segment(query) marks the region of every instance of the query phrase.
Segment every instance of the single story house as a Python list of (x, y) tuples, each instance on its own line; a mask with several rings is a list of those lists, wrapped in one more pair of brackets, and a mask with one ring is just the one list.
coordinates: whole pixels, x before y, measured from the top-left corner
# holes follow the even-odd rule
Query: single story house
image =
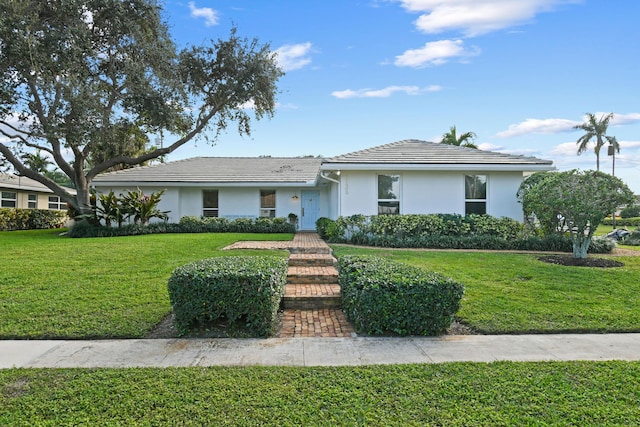
[[(0, 208), (44, 209), (47, 210), (67, 210), (67, 204), (59, 196), (54, 194), (52, 190), (39, 182), (27, 177), (10, 174), (0, 174)], [(69, 190), (74, 193), (76, 190)]]
[(516, 193), (524, 177), (534, 172), (554, 170), (552, 162), (533, 157), (505, 154), (417, 140), (405, 140), (330, 158), (304, 157), (200, 157), (106, 173), (95, 178), (93, 184), (98, 192), (107, 193), (112, 190), (117, 194), (138, 188), (147, 193), (165, 190), (159, 208), (169, 212), (170, 221), (177, 222), (182, 216), (217, 216), (230, 218), (247, 217), (286, 217), (291, 213), (298, 216), (300, 230), (313, 230), (318, 217), (334, 218), (359, 214), (483, 213), (523, 220), (522, 206), (516, 200)]

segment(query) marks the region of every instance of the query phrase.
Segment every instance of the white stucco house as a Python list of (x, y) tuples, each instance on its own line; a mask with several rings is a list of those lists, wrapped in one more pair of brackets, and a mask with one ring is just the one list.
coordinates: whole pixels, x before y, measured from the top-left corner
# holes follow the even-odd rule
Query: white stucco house
[(165, 190), (159, 209), (169, 212), (169, 221), (176, 222), (183, 216), (253, 217), (287, 217), (291, 212), (298, 216), (300, 230), (313, 230), (318, 217), (334, 218), (352, 215), (443, 213), (483, 213), (523, 220), (522, 209), (516, 198), (516, 193), (524, 177), (534, 172), (554, 170), (552, 162), (533, 157), (505, 154), (416, 140), (405, 140), (330, 158), (297, 157), (201, 157), (101, 174), (92, 182), (99, 194), (113, 190), (116, 194), (138, 188), (146, 192)]

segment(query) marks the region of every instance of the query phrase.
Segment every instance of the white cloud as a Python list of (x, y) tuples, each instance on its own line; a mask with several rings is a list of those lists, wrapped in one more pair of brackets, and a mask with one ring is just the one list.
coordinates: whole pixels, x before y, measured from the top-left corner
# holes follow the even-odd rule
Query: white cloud
[(583, 122), (574, 121), (563, 119), (527, 119), (520, 123), (510, 125), (507, 130), (497, 133), (496, 137), (504, 138), (527, 134), (549, 134), (573, 131), (574, 126), (581, 124)]
[[(610, 122), (610, 126), (616, 126), (623, 125), (632, 124), (640, 122), (640, 113), (618, 114), (614, 113), (614, 116)], [(601, 117), (601, 115), (607, 113), (596, 113), (596, 117)]]
[(300, 69), (309, 64), (312, 60), (308, 56), (313, 45), (309, 42), (290, 45), (284, 45), (276, 50), (278, 64), (284, 71), (288, 71)]
[(423, 32), (432, 34), (453, 30), (462, 31), (466, 36), (471, 37), (514, 26), (530, 21), (539, 13), (551, 11), (558, 5), (578, 2), (579, 0), (445, 0), (399, 0), (403, 7), (410, 12), (425, 13), (416, 20), (416, 27)]
[(440, 41), (428, 42), (421, 48), (408, 50), (396, 57), (394, 64), (397, 66), (405, 66), (419, 68), (436, 65), (441, 65), (454, 58), (463, 58), (478, 55), (480, 49), (466, 50), (462, 40), (438, 40)]
[(211, 8), (205, 7), (197, 8), (195, 4), (192, 0), (188, 5), (191, 12), (191, 16), (197, 18), (204, 18), (206, 27), (218, 25), (218, 12)]
[(391, 86), (381, 89), (365, 89), (353, 90), (349, 89), (341, 91), (336, 91), (332, 92), (332, 96), (340, 99), (359, 98), (387, 98), (398, 92), (407, 94), (408, 95), (418, 95), (427, 92), (434, 92), (442, 89), (440, 86), (436, 85), (426, 87), (410, 86)]

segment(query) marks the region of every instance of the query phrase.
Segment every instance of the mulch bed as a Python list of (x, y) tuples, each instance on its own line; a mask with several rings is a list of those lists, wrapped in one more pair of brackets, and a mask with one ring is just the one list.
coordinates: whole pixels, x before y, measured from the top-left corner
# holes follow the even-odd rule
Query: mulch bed
[(575, 258), (570, 255), (548, 255), (538, 257), (539, 260), (545, 262), (558, 265), (569, 266), (585, 267), (608, 268), (623, 267), (624, 263), (614, 260), (605, 258), (589, 257), (583, 259)]

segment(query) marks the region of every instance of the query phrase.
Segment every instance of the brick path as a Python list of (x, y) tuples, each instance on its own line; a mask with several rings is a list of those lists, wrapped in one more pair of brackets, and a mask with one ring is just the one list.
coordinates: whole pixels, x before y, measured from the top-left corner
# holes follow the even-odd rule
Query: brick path
[(338, 283), (338, 273), (334, 266), (336, 259), (332, 256), (330, 247), (315, 233), (301, 232), (296, 233), (292, 241), (240, 241), (224, 248), (225, 249), (281, 249), (290, 251), (288, 276), (282, 306), (281, 328), (278, 337), (354, 337), (356, 334), (351, 324), (347, 321), (341, 308), (340, 297), (340, 287)]

